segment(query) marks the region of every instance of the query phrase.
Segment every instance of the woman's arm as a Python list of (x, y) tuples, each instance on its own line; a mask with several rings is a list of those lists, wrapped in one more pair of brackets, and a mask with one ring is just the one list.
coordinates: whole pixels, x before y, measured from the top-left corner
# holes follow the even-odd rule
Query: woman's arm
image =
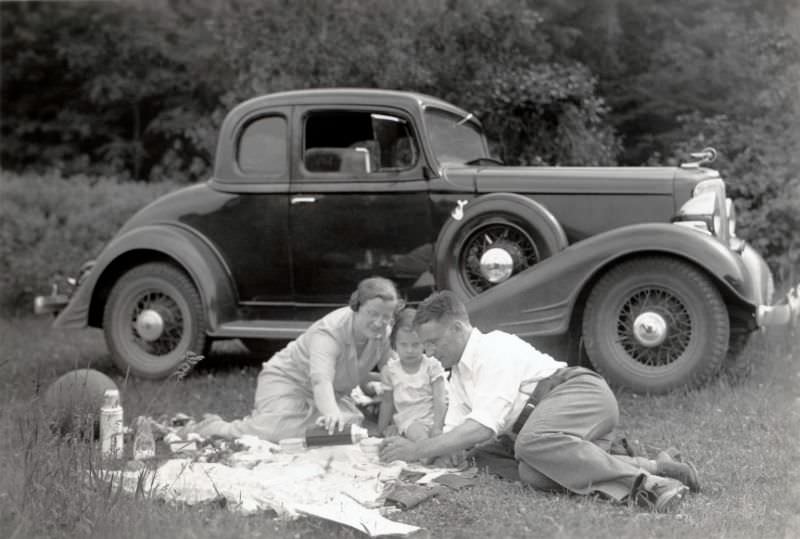
[(344, 428), (344, 418), (337, 404), (333, 388), (332, 382), (323, 380), (313, 384), (313, 396), (315, 404), (321, 416), (317, 423), (325, 428), (330, 433), (337, 431), (341, 432)]
[(447, 410), (447, 397), (445, 383), (444, 379), (440, 377), (433, 381), (432, 385), (433, 393), (433, 413), (434, 419), (430, 437), (436, 436), (442, 433), (445, 417)]
[(311, 338), (309, 346), (309, 376), (311, 384), (314, 404), (321, 417), (318, 419), (317, 423), (327, 429), (329, 433), (343, 430), (345, 421), (337, 402), (333, 386), (333, 381), (335, 376), (337, 360), (341, 352), (340, 344), (331, 336), (323, 333), (318, 333)]

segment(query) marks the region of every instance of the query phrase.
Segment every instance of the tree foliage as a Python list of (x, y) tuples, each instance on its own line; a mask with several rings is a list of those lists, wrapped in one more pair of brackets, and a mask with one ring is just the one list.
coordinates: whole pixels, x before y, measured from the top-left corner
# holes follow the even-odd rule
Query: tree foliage
[(800, 204), (797, 196), (800, 89), (800, 4), (783, 0), (426, 0), (391, 2), (386, 0), (133, 0), (105, 2), (0, 2), (2, 41), (2, 102), (0, 167), (17, 171), (55, 168), (65, 174), (101, 174), (147, 181), (194, 181), (208, 176), (218, 128), (228, 109), (242, 100), (273, 91), (313, 87), (354, 86), (414, 90), (441, 97), (476, 113), (483, 120), (496, 154), (510, 164), (600, 165), (675, 162), (689, 151), (713, 143), (723, 154), (718, 164), (740, 209), (741, 235), (758, 245), (782, 273), (797, 267), (799, 255), (794, 233)]
[[(511, 163), (559, 163), (592, 164), (613, 162), (616, 146), (610, 127), (602, 120), (606, 112), (590, 71), (573, 60), (556, 58), (539, 15), (522, 1), (414, 0), (400, 5), (381, 0), (339, 1), (234, 0), (209, 5), (198, 0), (178, 0), (167, 3), (153, 0), (130, 3), (3, 4), (3, 62), (12, 68), (3, 73), (3, 108), (15, 111), (3, 118), (2, 166), (18, 170), (31, 166), (56, 166), (66, 172), (118, 173), (137, 179), (202, 178), (210, 164), (218, 126), (227, 110), (238, 102), (262, 93), (309, 87), (356, 86), (415, 90), (439, 96), (476, 111), (484, 118), (500, 154)], [(30, 90), (44, 87), (45, 93)]]

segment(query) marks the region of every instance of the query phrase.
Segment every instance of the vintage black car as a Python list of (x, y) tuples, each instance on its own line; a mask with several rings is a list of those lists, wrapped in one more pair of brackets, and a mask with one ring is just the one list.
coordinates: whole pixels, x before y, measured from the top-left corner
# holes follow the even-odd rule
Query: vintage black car
[(242, 103), (229, 113), (220, 130), (213, 178), (162, 197), (134, 215), (86, 269), (73, 295), (37, 298), (38, 311), (61, 311), (54, 324), (63, 327), (102, 327), (115, 364), (136, 375), (155, 379), (169, 375), (190, 351), (202, 353), (213, 339), (238, 338), (251, 345), (261, 339), (292, 339), (319, 316), (345, 303), (359, 279), (378, 274), (393, 279), (409, 302), (419, 301), (435, 289), (452, 289), (468, 299), (474, 322), (485, 331), (497, 328), (518, 334), (561, 359), (591, 364), (613, 383), (652, 393), (703, 382), (718, 371), (728, 352), (735, 355), (759, 323), (759, 307), (771, 303), (772, 277), (762, 258), (734, 233), (735, 216), (722, 178), (703, 164), (714, 157), (711, 149), (681, 167), (508, 167), (492, 158), (479, 121), (469, 112), (430, 96), (404, 92), (360, 89), (320, 89), (265, 95)]

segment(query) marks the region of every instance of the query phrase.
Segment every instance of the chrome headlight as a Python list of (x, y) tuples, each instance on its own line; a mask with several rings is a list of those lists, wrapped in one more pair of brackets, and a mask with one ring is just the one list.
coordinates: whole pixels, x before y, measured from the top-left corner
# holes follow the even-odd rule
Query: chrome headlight
[(693, 191), (693, 195), (680, 209), (673, 219), (673, 223), (691, 228), (717, 237), (727, 245), (729, 243), (731, 224), (729, 218), (728, 208), (733, 205), (726, 202), (724, 182), (720, 179), (711, 179), (698, 182)]
[(725, 198), (725, 205), (727, 216), (729, 237), (732, 238), (736, 237), (736, 211), (735, 206), (730, 198)]

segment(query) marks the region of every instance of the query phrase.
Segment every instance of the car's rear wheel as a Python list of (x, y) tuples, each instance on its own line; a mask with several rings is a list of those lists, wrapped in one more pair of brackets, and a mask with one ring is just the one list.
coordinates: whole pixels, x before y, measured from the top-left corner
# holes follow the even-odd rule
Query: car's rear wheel
[(686, 262), (667, 257), (654, 257), (624, 262), (603, 276), (593, 288), (587, 301), (583, 322), (583, 335), (586, 352), (595, 368), (613, 384), (645, 393), (662, 393), (681, 386), (702, 384), (718, 371), (727, 351), (729, 335), (729, 320), (726, 307), (717, 289), (707, 276)]
[(105, 336), (113, 361), (122, 370), (143, 378), (157, 379), (169, 376), (185, 359), (188, 351), (203, 355), (206, 345), (206, 322), (201, 298), (191, 279), (181, 270), (168, 263), (149, 263), (133, 268), (121, 276), (112, 289), (105, 307), (103, 323)]
[(436, 265), (436, 284), (438, 288), (449, 289), (466, 299), (479, 294), (540, 262), (566, 246), (567, 241), (563, 231), (551, 213), (539, 204), (521, 195), (506, 193), (498, 193), (484, 196), (466, 205), (461, 219), (451, 219), (441, 230), (435, 249)]

